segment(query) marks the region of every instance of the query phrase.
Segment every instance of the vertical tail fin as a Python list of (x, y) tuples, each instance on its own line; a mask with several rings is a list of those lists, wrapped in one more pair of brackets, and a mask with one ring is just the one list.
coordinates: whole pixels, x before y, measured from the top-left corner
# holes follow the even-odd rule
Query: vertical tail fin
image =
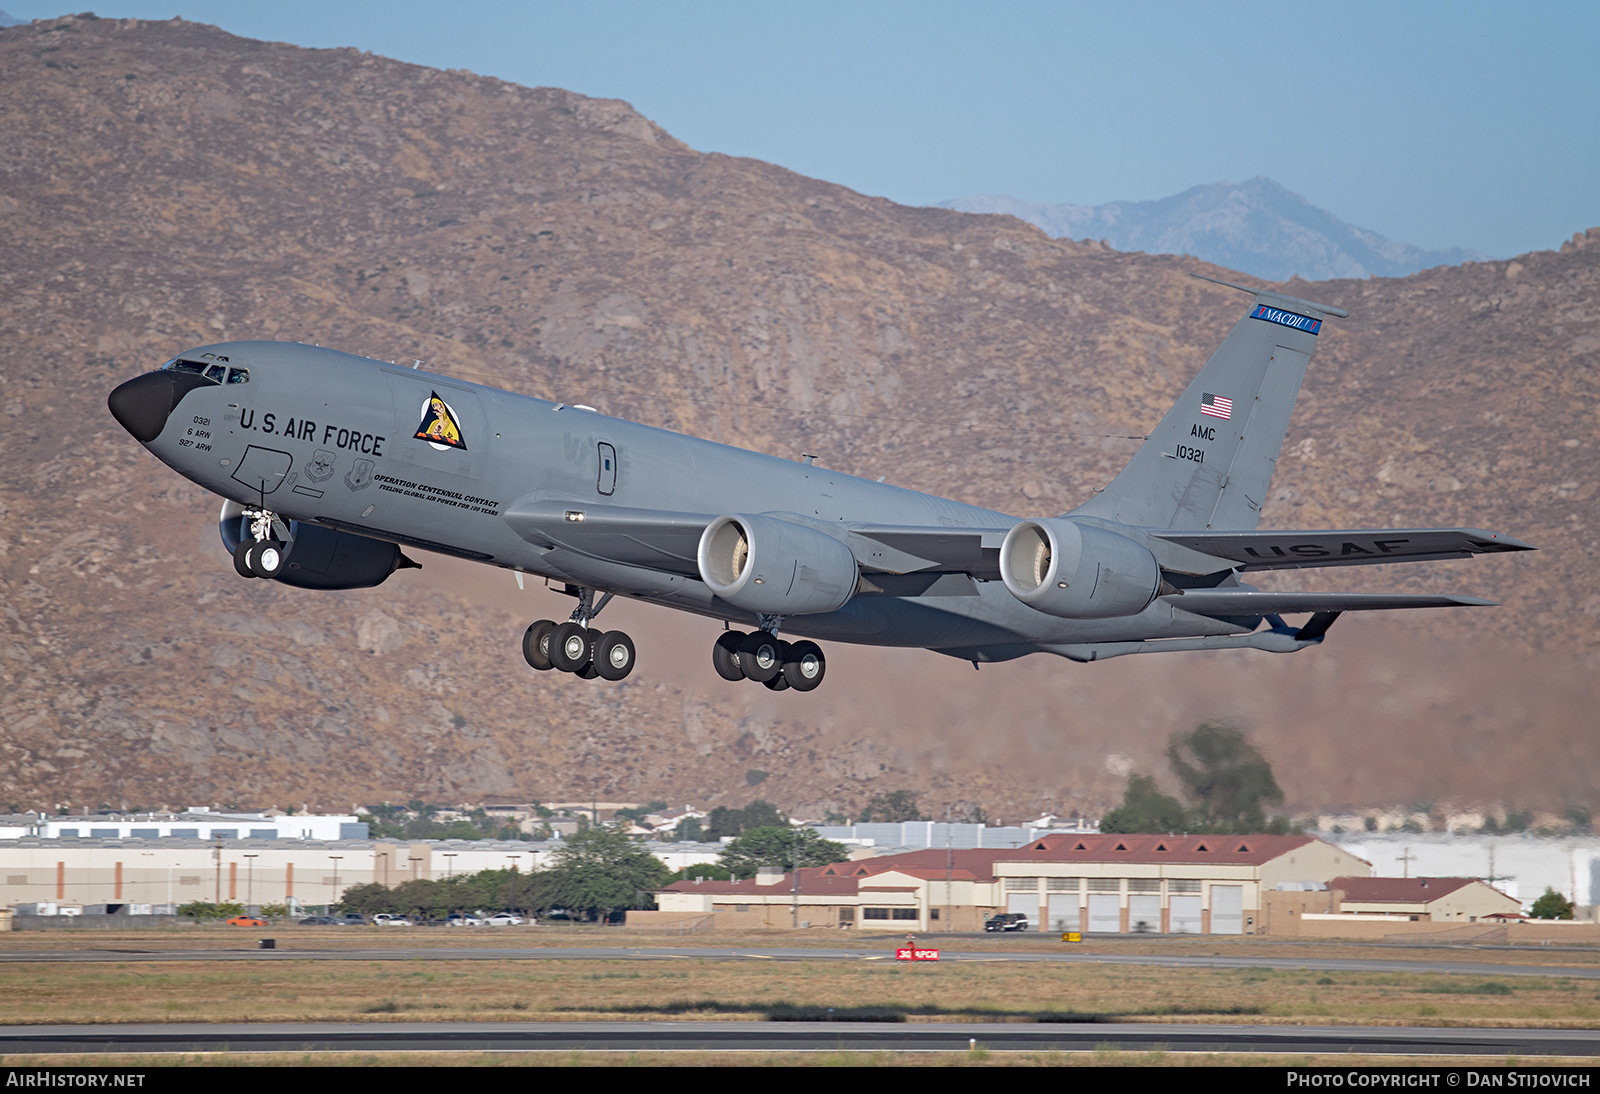
[(1278, 293), (1217, 282), (1255, 295), (1254, 306), (1238, 324), (1110, 486), (1073, 512), (1138, 526), (1161, 528), (1255, 530), (1295, 401), (1325, 315), (1347, 317), (1345, 310)]

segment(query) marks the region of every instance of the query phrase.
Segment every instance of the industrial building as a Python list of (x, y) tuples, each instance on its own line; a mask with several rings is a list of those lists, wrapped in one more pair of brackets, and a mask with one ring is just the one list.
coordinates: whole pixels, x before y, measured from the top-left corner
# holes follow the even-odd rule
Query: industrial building
[(743, 928), (800, 925), (913, 931), (981, 929), (986, 918), (1001, 912), (1025, 915), (1031, 928), (1055, 931), (1257, 934), (1269, 892), (1324, 889), (1331, 878), (1370, 875), (1370, 865), (1326, 842), (1307, 836), (1052, 835), (1013, 849), (929, 849), (800, 870), (797, 877), (773, 872), (744, 882), (680, 881), (657, 894), (658, 912), (630, 913), (629, 924), (665, 925), (710, 917), (707, 926)]
[(490, 869), (538, 869), (557, 844), (514, 841), (376, 841), (362, 840), (129, 838), (32, 838), (0, 841), (0, 906), (52, 905), (68, 914), (86, 905), (179, 905), (198, 901), (299, 906), (334, 904), (349, 886), (374, 882), (392, 886), (414, 878), (435, 879)]

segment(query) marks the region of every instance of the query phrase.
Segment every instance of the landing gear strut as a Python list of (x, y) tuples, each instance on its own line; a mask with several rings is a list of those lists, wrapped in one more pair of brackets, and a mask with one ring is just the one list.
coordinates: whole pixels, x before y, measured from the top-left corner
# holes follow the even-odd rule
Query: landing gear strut
[(728, 681), (751, 680), (775, 691), (787, 690), (810, 691), (820, 685), (826, 670), (826, 660), (820, 647), (808, 640), (792, 643), (780, 640), (776, 632), (782, 621), (781, 616), (760, 616), (760, 630), (748, 634), (730, 630), (723, 632), (712, 646), (712, 661), (717, 674)]
[(592, 588), (573, 589), (579, 601), (568, 621), (558, 624), (550, 620), (539, 620), (530, 625), (523, 637), (523, 655), (532, 668), (542, 671), (555, 669), (587, 679), (601, 678), (611, 681), (620, 681), (630, 674), (636, 662), (636, 651), (631, 637), (621, 630), (604, 632), (588, 626), (614, 595), (607, 592), (596, 605)]
[(250, 539), (240, 541), (233, 553), (235, 569), (242, 576), (248, 578), (275, 578), (282, 572), (286, 559), (286, 546), (274, 537), (274, 524), (277, 520), (276, 515), (262, 508), (244, 509), (242, 516), (250, 519)]

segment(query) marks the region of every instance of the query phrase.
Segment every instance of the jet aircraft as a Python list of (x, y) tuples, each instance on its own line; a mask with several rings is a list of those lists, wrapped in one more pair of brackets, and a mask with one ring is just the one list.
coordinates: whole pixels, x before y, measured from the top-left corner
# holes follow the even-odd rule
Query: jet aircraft
[(635, 668), (635, 647), (627, 633), (593, 627), (612, 596), (628, 597), (725, 621), (710, 654), (721, 677), (808, 692), (822, 682), (827, 660), (817, 641), (924, 648), (980, 664), (1044, 651), (1084, 663), (1132, 653), (1241, 648), (1288, 653), (1320, 644), (1341, 612), (1491, 604), (1455, 594), (1261, 592), (1241, 579), (1258, 570), (1447, 559), (1533, 548), (1505, 535), (1473, 529), (1255, 530), (1291, 412), (1324, 320), (1347, 311), (1272, 291), (1228, 285), (1254, 295), (1251, 307), (1113, 482), (1066, 515), (1024, 518), (630, 422), (581, 406), (541, 400), (303, 343), (244, 341), (201, 346), (120, 385), (107, 398), (111, 414), (161, 461), (223, 498), (219, 530), (239, 575), (313, 589), (372, 588), (412, 562), (403, 547), (444, 553), (544, 578), (577, 599), (569, 619), (532, 622), (521, 649), (531, 667), (619, 681)]

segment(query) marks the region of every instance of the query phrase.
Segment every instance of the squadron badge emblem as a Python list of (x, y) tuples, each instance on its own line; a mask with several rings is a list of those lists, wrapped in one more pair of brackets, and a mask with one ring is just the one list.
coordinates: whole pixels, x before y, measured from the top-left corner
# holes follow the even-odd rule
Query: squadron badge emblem
[(421, 423), (414, 434), (414, 438), (426, 441), (437, 450), (453, 448), (465, 451), (466, 447), (454, 410), (434, 391), (423, 404)]

